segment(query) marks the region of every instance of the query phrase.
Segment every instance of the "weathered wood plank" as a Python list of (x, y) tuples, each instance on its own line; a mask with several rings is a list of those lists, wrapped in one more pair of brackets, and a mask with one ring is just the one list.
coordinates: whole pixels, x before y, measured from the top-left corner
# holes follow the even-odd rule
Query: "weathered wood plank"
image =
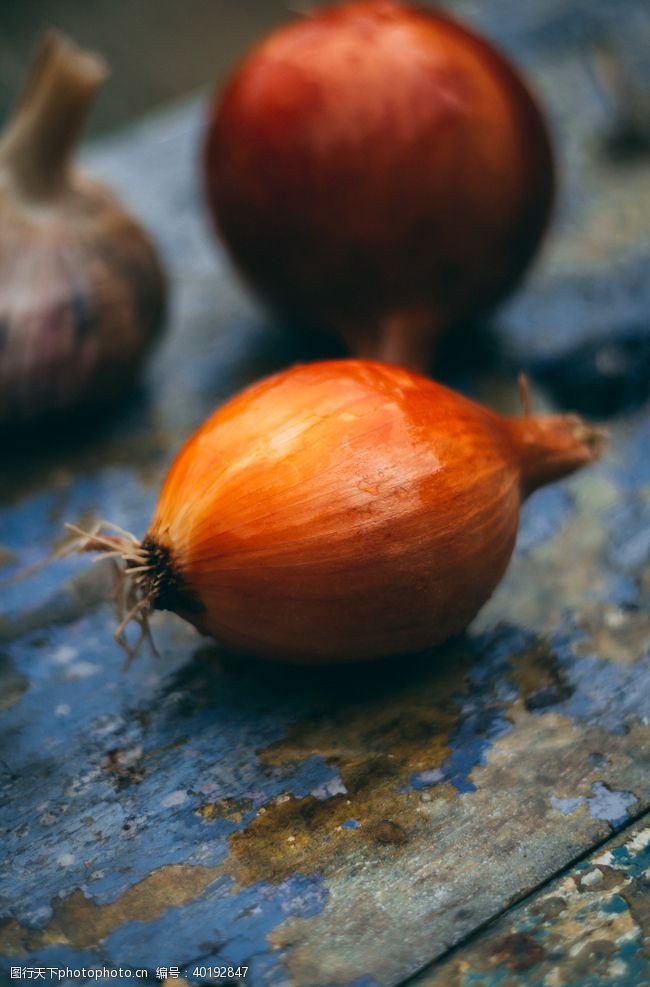
[(640, 823), (630, 828), (498, 921), (481, 935), (410, 982), (410, 987), (512, 987), (522, 983), (558, 987), (585, 984), (607, 987), (639, 987), (650, 982), (650, 915), (648, 891), (650, 876), (650, 829), (647, 816)]

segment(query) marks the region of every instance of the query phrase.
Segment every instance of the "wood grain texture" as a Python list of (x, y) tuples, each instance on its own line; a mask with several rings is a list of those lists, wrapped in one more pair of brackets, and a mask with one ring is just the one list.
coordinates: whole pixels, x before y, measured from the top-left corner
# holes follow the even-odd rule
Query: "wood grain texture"
[(648, 880), (650, 876), (650, 832), (647, 815), (642, 821), (629, 828), (492, 925), (481, 935), (411, 981), (412, 987), (472, 987), (478, 983), (506, 987), (522, 983), (568, 987), (575, 984), (592, 984), (596, 987), (637, 987), (650, 981), (650, 915), (648, 907)]

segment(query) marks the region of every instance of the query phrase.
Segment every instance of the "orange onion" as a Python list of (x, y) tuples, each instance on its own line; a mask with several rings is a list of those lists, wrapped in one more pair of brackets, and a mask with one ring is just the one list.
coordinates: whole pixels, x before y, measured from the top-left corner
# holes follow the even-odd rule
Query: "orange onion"
[(277, 309), (303, 324), (337, 331), (355, 354), (426, 370), (440, 332), (487, 311), (513, 288), (534, 254), (549, 217), (553, 188), (553, 164), (548, 134), (540, 111), (516, 70), (486, 39), (442, 13), (385, 0), (366, 0), (324, 9), (278, 29), (250, 52), (213, 104), (207, 128), (203, 162), (208, 203), (225, 242), (244, 275)]
[(572, 415), (505, 418), (418, 374), (372, 361), (344, 360), (297, 366), (252, 385), (215, 412), (181, 450), (166, 477), (149, 531), (143, 540), (90, 533), (78, 547), (121, 555), (126, 560), (130, 610), (119, 630), (120, 638), (129, 615), (142, 621), (151, 608), (175, 611), (202, 631), (239, 650), (267, 658), (301, 662), (343, 662), (413, 652), (435, 645), (461, 631), (491, 595), (507, 567), (515, 543), (521, 500), (533, 491), (593, 461), (601, 451), (603, 434)]

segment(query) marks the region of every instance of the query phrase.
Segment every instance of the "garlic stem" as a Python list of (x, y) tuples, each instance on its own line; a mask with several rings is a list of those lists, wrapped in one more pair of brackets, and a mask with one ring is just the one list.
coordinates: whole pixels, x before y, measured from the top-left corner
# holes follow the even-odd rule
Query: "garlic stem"
[(51, 30), (42, 38), (21, 97), (0, 141), (0, 168), (10, 180), (16, 192), (27, 200), (40, 201), (57, 196), (67, 187), (71, 159), (97, 91), (107, 75), (106, 64), (100, 56), (80, 49), (67, 36)]

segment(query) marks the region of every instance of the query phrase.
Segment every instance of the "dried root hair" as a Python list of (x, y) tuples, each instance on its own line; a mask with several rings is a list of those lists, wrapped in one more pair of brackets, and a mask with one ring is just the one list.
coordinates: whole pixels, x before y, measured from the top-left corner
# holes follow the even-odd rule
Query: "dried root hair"
[[(112, 522), (100, 521), (91, 531), (86, 531), (74, 524), (66, 523), (65, 527), (76, 536), (57, 553), (58, 558), (81, 552), (97, 552), (95, 561), (110, 560), (114, 575), (113, 597), (120, 623), (114, 633), (114, 639), (126, 655), (125, 668), (129, 666), (146, 640), (155, 656), (160, 657), (150, 629), (150, 616), (153, 606), (152, 577), (155, 571), (150, 558), (139, 539)], [(126, 636), (126, 630), (133, 622), (140, 630), (134, 644), (130, 644)]]

